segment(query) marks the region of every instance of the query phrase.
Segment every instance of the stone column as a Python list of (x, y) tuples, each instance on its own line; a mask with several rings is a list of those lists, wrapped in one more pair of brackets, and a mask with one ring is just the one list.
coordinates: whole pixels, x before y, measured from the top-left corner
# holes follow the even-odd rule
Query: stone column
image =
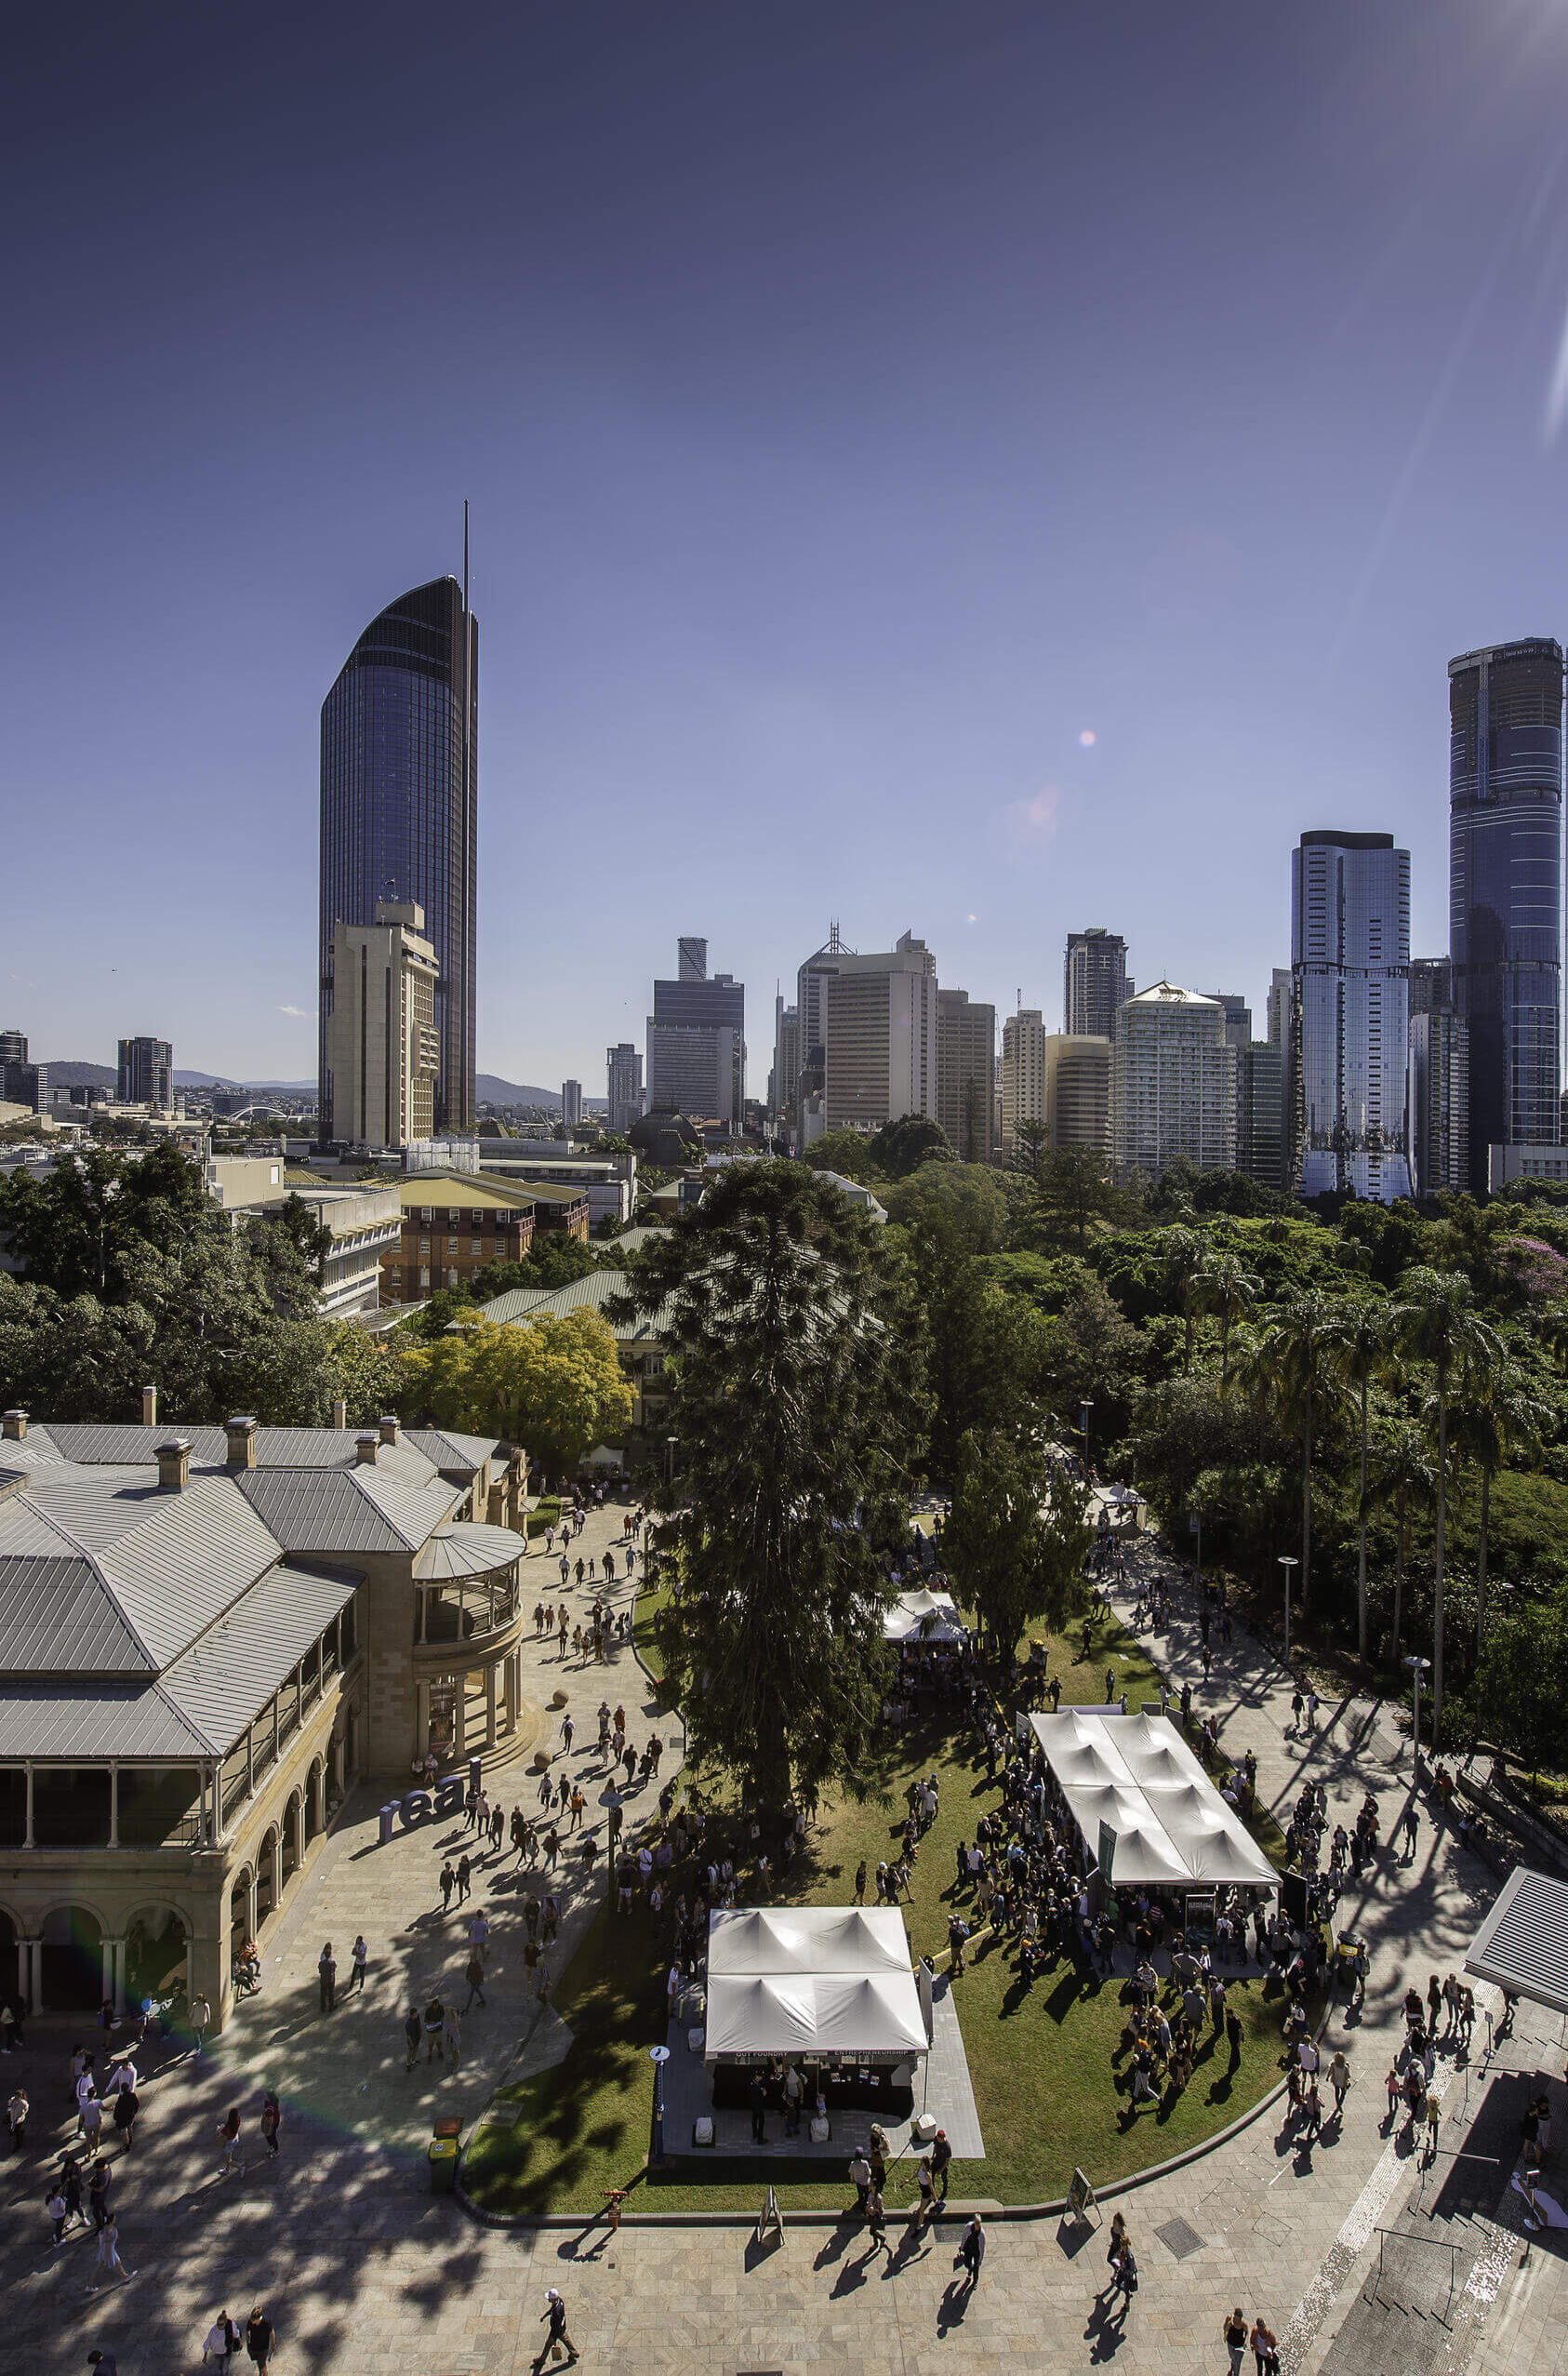
[(100, 1948), (101, 1972), (100, 2001), (112, 1999), (114, 1994), (114, 1942), (106, 1936), (102, 1940)]
[(256, 1941), (258, 1923), (258, 1875), (256, 1866), (252, 1866), (246, 1888), (246, 1930), (247, 1941)]
[(24, 1942), (29, 1953), (31, 1970), (28, 1989), (30, 2010), (33, 2016), (41, 2016), (43, 2011), (42, 1994), (42, 1942), (38, 1938)]
[(111, 1807), (109, 1845), (112, 1849), (119, 1848), (119, 1802), (118, 1792), (119, 1768), (116, 1761), (110, 1760)]
[(113, 1959), (113, 1999), (115, 2015), (122, 2018), (126, 2010), (126, 1941), (122, 1937), (110, 1941)]
[(316, 1807), (316, 1827), (319, 1834), (325, 1834), (326, 1820), (326, 1771), (325, 1758), (318, 1768), (315, 1786)]
[(466, 1689), (466, 1674), (459, 1672), (454, 1679), (454, 1736), (453, 1746), (455, 1761), (460, 1763), (467, 1755)]
[(416, 1684), (416, 1732), (414, 1753), (416, 1758), (423, 1758), (430, 1748), (430, 1715), (431, 1688), (428, 1680), (420, 1679)]
[(497, 1687), (498, 1674), (496, 1663), (492, 1661), (485, 1669), (486, 1729), (485, 1746), (492, 1752), (498, 1744), (498, 1690)]
[(34, 1821), (33, 1766), (28, 1762), (25, 1771), (26, 1795), (24, 1846), (29, 1849), (35, 1847)]

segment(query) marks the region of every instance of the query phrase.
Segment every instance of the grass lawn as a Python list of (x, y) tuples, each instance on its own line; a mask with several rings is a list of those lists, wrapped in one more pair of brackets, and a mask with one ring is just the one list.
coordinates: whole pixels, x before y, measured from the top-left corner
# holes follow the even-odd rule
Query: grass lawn
[[(1182, 2099), (1134, 2117), (1114, 2082), (1122, 2071), (1123, 1988), (1058, 1965), (1025, 1992), (1017, 1980), (1015, 1950), (989, 1938), (975, 1947), (955, 1992), (988, 2156), (981, 2164), (954, 2164), (953, 2193), (1024, 2202), (1062, 2196), (1076, 2165), (1101, 2185), (1201, 2142), (1254, 2102), (1279, 2076), (1282, 1998), (1265, 1998), (1257, 1972), (1229, 1989), (1245, 2031), (1240, 2069), (1228, 2072), (1226, 2053), (1206, 2049)], [(577, 2041), (562, 2066), (503, 2091), (523, 2105), (516, 2128), (480, 2130), (465, 2165), (465, 2185), (495, 2211), (597, 2210), (608, 2186), (631, 2186), (628, 2209), (754, 2209), (762, 2184), (776, 2182), (784, 2209), (835, 2209), (849, 2197), (838, 2170), (791, 2182), (777, 2161), (716, 2163), (691, 2155), (656, 2174), (645, 2170), (653, 2090), (647, 2047), (664, 2038), (664, 1956), (650, 1918), (640, 1907), (629, 1918), (602, 1914), (580, 1945), (555, 2001)], [(912, 1775), (937, 1769), (941, 1779), (941, 1813), (922, 1845), (905, 1918), (916, 1952), (945, 1955), (946, 1926), (954, 1900), (955, 1846), (1001, 1795), (968, 1755), (967, 1728), (931, 1716), (888, 1743), (861, 1799), (826, 1805), (788, 1893), (797, 1902), (847, 1902), (857, 1861), (890, 1857), (903, 1825), (902, 1787)], [(1102, 1702), (1108, 1663), (1134, 1704), (1158, 1689), (1139, 1645), (1100, 1622), (1091, 1661), (1075, 1662), (1074, 1646), (1044, 1636), (1052, 1672), (1061, 1675), (1064, 1704)], [(906, 2156), (890, 2175), (889, 2208), (913, 2198), (913, 2158)]]
[(531, 1538), (544, 1533), (548, 1528), (559, 1526), (561, 1515), (561, 1503), (558, 1497), (544, 1497), (527, 1513), (527, 1535)]
[(670, 1598), (669, 1586), (652, 1587), (644, 1582), (639, 1587), (634, 1607), (634, 1639), (636, 1649), (652, 1675), (662, 1685), (666, 1668), (655, 1640), (654, 1621)]

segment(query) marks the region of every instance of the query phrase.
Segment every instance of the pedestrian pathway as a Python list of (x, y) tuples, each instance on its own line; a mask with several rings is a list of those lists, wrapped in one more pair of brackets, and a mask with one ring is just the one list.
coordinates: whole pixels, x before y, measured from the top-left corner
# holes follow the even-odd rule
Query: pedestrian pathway
[[(1388, 1855), (1341, 1910), (1373, 1952), (1365, 2011), (1335, 2013), (1324, 2051), (1343, 2043), (1355, 2075), (1342, 2129), (1307, 2150), (1273, 2109), (1198, 2162), (1117, 2198), (1133, 2232), (1143, 2282), (1123, 2321), (1103, 2295), (1105, 2229), (993, 2222), (980, 2283), (962, 2285), (956, 2217), (917, 2237), (896, 2223), (880, 2249), (857, 2223), (787, 2230), (782, 2247), (730, 2228), (491, 2231), (425, 2190), (421, 2146), (439, 2110), (473, 2117), (525, 2030), (511, 1853), (481, 1869), (475, 1898), (493, 1923), (485, 2009), (468, 2021), (462, 2070), (404, 2069), (399, 2025), (407, 1988), (429, 1970), (457, 1970), (461, 1919), (442, 1920), (434, 1881), (451, 1826), (429, 1827), (376, 1849), (373, 1810), (357, 1805), (301, 1888), (299, 1921), (266, 1942), (265, 1989), (206, 2058), (177, 2057), (147, 2083), (134, 2154), (117, 2179), (124, 2258), (139, 2275), (121, 2289), (85, 2294), (90, 2238), (49, 2250), (40, 2141), (64, 2132), (66, 2038), (39, 2030), (19, 2057), (38, 2107), (34, 2144), (0, 2169), (0, 2271), (9, 2315), (0, 2336), (0, 2376), (77, 2376), (91, 2344), (116, 2352), (121, 2376), (195, 2376), (214, 2311), (266, 2303), (279, 2328), (278, 2376), (523, 2375), (540, 2350), (545, 2287), (560, 2287), (584, 2369), (866, 2371), (868, 2376), (1097, 2369), (1116, 2359), (1137, 2376), (1204, 2376), (1224, 2365), (1219, 2323), (1234, 2303), (1265, 2314), (1283, 2342), (1289, 2376), (1345, 2376), (1380, 2226), (1421, 2219), (1410, 2151), (1379, 2132), (1405, 1977), (1456, 1964), (1494, 1881), (1448, 1836), (1425, 1824), (1411, 1862)], [(1230, 1745), (1257, 1748), (1263, 1795), (1286, 1808), (1307, 1775), (1324, 1781), (1332, 1813), (1374, 1787), (1389, 1820), (1402, 1810), (1409, 1762), (1375, 1708), (1343, 1707), (1314, 1741), (1290, 1738), (1288, 1691), (1269, 1653), (1240, 1635), (1203, 1691), (1190, 1613), (1179, 1608), (1172, 1636), (1155, 1649), (1224, 1717)], [(1562, 2365), (1568, 2297), (1554, 2245), (1508, 2236), (1504, 2265), (1483, 2264), (1465, 2345), (1477, 2376)], [(580, 1720), (571, 1770), (591, 1776), (592, 1709), (624, 1695), (639, 1742), (654, 1717), (644, 1682), (625, 1651), (607, 1675), (529, 1648), (527, 1689), (542, 1717), (558, 1675)], [(356, 1927), (372, 1946), (367, 1988), (326, 2017), (316, 2012), (315, 1956), (330, 1936), (343, 1969)], [(1455, 2079), (1438, 2169), (1450, 2169), (1491, 2076), (1478, 2056)], [(266, 2167), (254, 2116), (264, 2078), (280, 2082), (286, 2116), (280, 2163)], [(245, 2175), (222, 2180), (212, 2130), (230, 2100), (246, 2107)], [(1521, 2015), (1520, 2062), (1561, 2072), (1562, 2049)], [(563, 1930), (575, 1938), (605, 1882), (575, 1883)], [(599, 1518), (584, 1541), (596, 1550), (611, 1521)]]

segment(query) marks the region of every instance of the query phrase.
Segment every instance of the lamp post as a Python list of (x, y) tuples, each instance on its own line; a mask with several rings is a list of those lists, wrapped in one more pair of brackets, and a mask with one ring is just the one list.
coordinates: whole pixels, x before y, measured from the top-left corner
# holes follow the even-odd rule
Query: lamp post
[(1403, 1662), (1412, 1675), (1414, 1689), (1414, 1711), (1413, 1732), (1415, 1771), (1418, 1780), (1420, 1772), (1420, 1717), (1423, 1676), (1429, 1670), (1430, 1662), (1422, 1656), (1411, 1654), (1406, 1656)]
[(670, 2057), (670, 2049), (664, 2045), (657, 2045), (647, 2050), (655, 2069), (655, 2089), (652, 2160), (656, 2166), (664, 2162), (664, 2068)]
[(1295, 1555), (1284, 1555), (1280, 1556), (1279, 1563), (1284, 1570), (1284, 1661), (1288, 1672), (1291, 1662), (1290, 1639), (1290, 1601), (1292, 1571), (1300, 1563)]

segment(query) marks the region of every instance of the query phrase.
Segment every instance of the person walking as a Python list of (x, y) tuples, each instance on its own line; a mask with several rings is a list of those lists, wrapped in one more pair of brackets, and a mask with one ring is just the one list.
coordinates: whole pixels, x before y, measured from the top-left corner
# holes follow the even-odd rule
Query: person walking
[(57, 2182), (47, 2199), (46, 2209), (52, 2224), (52, 2244), (57, 2249), (63, 2240), (68, 2213), (67, 2202), (61, 2186)]
[(1327, 2074), (1334, 2095), (1336, 2115), (1342, 2114), (1345, 2097), (1351, 2083), (1350, 2068), (1343, 2050), (1339, 2049), (1332, 2058)]
[(318, 1961), (318, 1978), (320, 2010), (326, 2012), (332, 2010), (335, 2004), (336, 1963), (330, 1940), (325, 1944)]
[(541, 2315), (540, 2323), (547, 2323), (548, 2330), (544, 2343), (534, 2363), (535, 2370), (541, 2369), (548, 2361), (570, 2364), (578, 2359), (578, 2354), (566, 2330), (565, 2301), (560, 2292), (552, 2288), (547, 2290), (545, 2310)]
[(950, 2169), (952, 2159), (952, 2149), (944, 2129), (938, 2129), (931, 2149), (930, 2158), (934, 2182), (937, 2189), (941, 2205), (945, 2208), (948, 2198)]
[(223, 2149), (223, 2163), (220, 2175), (243, 2174), (243, 2164), (240, 2157), (241, 2117), (238, 2106), (231, 2106), (223, 2120), (218, 2125), (217, 2138)]
[(216, 2361), (227, 2369), (234, 2356), (243, 2347), (243, 2337), (237, 2326), (230, 2318), (225, 2309), (217, 2315), (203, 2343), (203, 2362)]
[(1413, 1800), (1406, 1809), (1402, 1822), (1406, 1845), (1404, 1862), (1413, 1862), (1415, 1857), (1419, 1827), (1419, 1818), (1417, 1809)]
[(766, 2093), (760, 2076), (753, 2076), (747, 2089), (751, 2113), (752, 2142), (760, 2145), (765, 2142), (765, 2123)]
[(1255, 2322), (1249, 2338), (1255, 2359), (1255, 2376), (1277, 2376), (1279, 2362), (1274, 2333), (1260, 2314)]
[(279, 2135), (281, 2129), (281, 2105), (277, 2094), (271, 2089), (264, 2091), (260, 2118), (260, 2130), (267, 2148), (270, 2160), (276, 2160), (279, 2155)]
[(884, 2199), (874, 2179), (867, 2194), (866, 2208), (867, 2222), (873, 2249), (886, 2247), (885, 2209)]
[(1248, 2343), (1248, 2325), (1241, 2306), (1237, 2305), (1222, 2324), (1222, 2337), (1229, 2356), (1229, 2376), (1242, 2376), (1242, 2366)]
[(116, 2087), (113, 2096), (113, 2123), (122, 2139), (124, 2150), (128, 2153), (133, 2143), (134, 2129), (140, 2107), (138, 2096), (132, 2087)]
[(861, 2214), (866, 2213), (871, 2181), (870, 2165), (863, 2151), (857, 2150), (848, 2165), (848, 2174), (857, 2190), (857, 2209)]
[(461, 2012), (453, 2000), (445, 2006), (443, 2023), (443, 2042), (447, 2062), (454, 2073), (460, 2067), (461, 2054)]
[(419, 2049), (422, 2033), (422, 2022), (419, 2009), (417, 2005), (411, 2005), (404, 2021), (404, 2032), (406, 2048), (405, 2070), (412, 2070), (418, 2059)]
[(100, 2159), (94, 2166), (89, 2182), (89, 2201), (95, 2231), (100, 2231), (109, 2219), (109, 2195), (113, 2177), (108, 2164)]
[(966, 2272), (966, 2280), (971, 2290), (977, 2283), (986, 2252), (986, 2234), (980, 2214), (976, 2213), (972, 2218), (961, 2242), (960, 2256)]
[(443, 1864), (439, 1882), (442, 1897), (442, 1909), (444, 1915), (449, 1911), (452, 1893), (456, 1883), (456, 1875), (449, 1859)]
[(356, 1934), (352, 1952), (351, 1993), (362, 1993), (365, 1984), (367, 1958), (367, 1947), (363, 1934)]
[(7, 2102), (7, 2118), (11, 2143), (14, 2150), (20, 2152), (25, 2149), (30, 2102), (25, 2088), (19, 2085), (13, 2091)]
[(202, 2052), (206, 2032), (211, 2022), (211, 2007), (205, 1995), (199, 1993), (190, 2003), (189, 2013), (193, 2039), (193, 2050), (198, 2057)]
[(486, 2002), (483, 1989), (484, 1967), (479, 1950), (475, 1948), (471, 1951), (465, 1969), (464, 1976), (468, 1983), (469, 1995), (463, 2012), (471, 2010), (476, 1997), (483, 2008)]
[(276, 2332), (260, 2303), (254, 2305), (247, 2323), (245, 2339), (246, 2352), (258, 2370), (265, 2369), (272, 2357)]
[(854, 1904), (863, 1907), (868, 1877), (868, 1862), (863, 1856), (858, 1862), (855, 1877), (854, 1893)]
[(136, 2275), (121, 2260), (118, 2249), (118, 2226), (112, 2212), (98, 2235), (96, 2257), (93, 2275), (85, 2289), (89, 2293), (100, 2291), (102, 2279), (107, 2276), (117, 2275), (128, 2279)]
[(918, 2203), (912, 2225), (917, 2236), (924, 2234), (934, 2209), (934, 2181), (930, 2158), (927, 2155), (922, 2156), (917, 2165)]
[(487, 1959), (487, 1949), (490, 1937), (490, 1926), (482, 1909), (476, 1911), (469, 1925), (469, 1936), (471, 1951), (477, 1955), (482, 1970)]
[(466, 1851), (459, 1858), (457, 1868), (457, 1889), (458, 1904), (466, 1902), (470, 1895), (472, 1885), (472, 1864)]

